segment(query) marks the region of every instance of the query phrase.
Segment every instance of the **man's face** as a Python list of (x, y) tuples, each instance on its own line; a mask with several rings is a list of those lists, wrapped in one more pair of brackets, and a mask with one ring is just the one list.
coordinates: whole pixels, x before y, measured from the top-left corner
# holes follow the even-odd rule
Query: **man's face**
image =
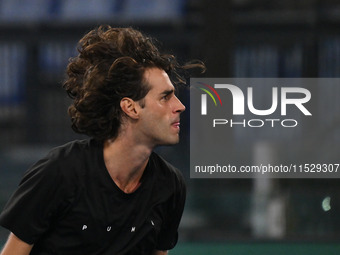
[(180, 114), (185, 110), (185, 106), (181, 102), (174, 94), (175, 90), (166, 72), (163, 70), (156, 68), (150, 68), (145, 71), (144, 78), (151, 89), (144, 98), (144, 107), (140, 109), (139, 127), (141, 132), (141, 139), (143, 139), (153, 147), (159, 145), (169, 145), (179, 143), (180, 119)]

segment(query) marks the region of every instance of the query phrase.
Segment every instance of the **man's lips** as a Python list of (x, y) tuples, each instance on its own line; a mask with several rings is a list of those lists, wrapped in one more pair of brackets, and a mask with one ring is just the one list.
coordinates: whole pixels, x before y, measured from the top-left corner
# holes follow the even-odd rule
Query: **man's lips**
[(172, 126), (176, 128), (179, 128), (180, 126), (180, 122), (178, 121), (176, 121), (172, 123)]

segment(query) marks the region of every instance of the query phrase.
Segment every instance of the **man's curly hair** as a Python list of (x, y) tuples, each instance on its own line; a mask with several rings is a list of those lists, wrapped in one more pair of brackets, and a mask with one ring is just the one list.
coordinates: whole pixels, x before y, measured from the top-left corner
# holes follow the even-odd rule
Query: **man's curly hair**
[(79, 55), (71, 59), (67, 67), (67, 78), (63, 85), (69, 96), (74, 100), (68, 111), (71, 118), (73, 130), (79, 133), (85, 134), (98, 140), (103, 141), (107, 139), (116, 137), (121, 123), (122, 111), (120, 107), (120, 102), (123, 97), (128, 97), (136, 101), (143, 99), (150, 89), (148, 85), (143, 78), (144, 73), (147, 68), (156, 67), (164, 70), (167, 72), (173, 83), (177, 84), (184, 81), (179, 74), (181, 70), (192, 67), (192, 65), (183, 66), (179, 66), (174, 56), (161, 54), (153, 42), (151, 38), (147, 37), (137, 30), (130, 28), (113, 28), (109, 26), (101, 26), (86, 34), (79, 42), (78, 47)]

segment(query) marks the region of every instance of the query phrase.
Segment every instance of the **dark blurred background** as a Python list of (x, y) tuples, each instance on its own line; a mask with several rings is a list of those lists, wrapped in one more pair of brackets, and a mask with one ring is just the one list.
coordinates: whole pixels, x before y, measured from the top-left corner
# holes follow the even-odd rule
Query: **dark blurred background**
[[(335, 0), (288, 0), (282, 1), (254, 0), (97, 0), (0, 0), (0, 209), (4, 206), (10, 195), (16, 188), (25, 170), (53, 147), (73, 139), (82, 138), (71, 130), (67, 110), (70, 101), (61, 87), (68, 59), (76, 54), (77, 41), (87, 32), (101, 23), (113, 26), (132, 26), (157, 39), (163, 50), (175, 54), (183, 64), (186, 60), (197, 59), (204, 61), (207, 67), (206, 77), (340, 77), (340, 2)], [(182, 170), (188, 182), (188, 199), (180, 230), (180, 242), (172, 254), (268, 254), (340, 254), (340, 179), (277, 179), (262, 183), (252, 179), (189, 179), (189, 107), (183, 117), (182, 139), (179, 145), (172, 147), (160, 147), (157, 151)], [(340, 129), (340, 86), (327, 96), (332, 104), (326, 105), (329, 115), (323, 117), (324, 129), (303, 136), (305, 146), (322, 146), (326, 162), (339, 159)], [(245, 161), (251, 162), (252, 151), (237, 151), (230, 147), (229, 153), (240, 153)], [(180, 89), (180, 98), (187, 106), (189, 99), (188, 89)], [(5, 241), (9, 232), (0, 227), (0, 247)], [(294, 159), (294, 153), (287, 151), (287, 160)], [(230, 139), (236, 141), (239, 134), (230, 133)], [(314, 111), (321, 111), (320, 106), (314, 105)]]

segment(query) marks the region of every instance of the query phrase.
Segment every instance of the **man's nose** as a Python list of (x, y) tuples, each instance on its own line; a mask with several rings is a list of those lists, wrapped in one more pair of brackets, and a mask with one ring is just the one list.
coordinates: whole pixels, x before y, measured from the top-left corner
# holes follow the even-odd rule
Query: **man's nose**
[(181, 113), (181, 112), (185, 111), (186, 107), (184, 105), (176, 96), (175, 98), (175, 103), (174, 112), (177, 112)]

